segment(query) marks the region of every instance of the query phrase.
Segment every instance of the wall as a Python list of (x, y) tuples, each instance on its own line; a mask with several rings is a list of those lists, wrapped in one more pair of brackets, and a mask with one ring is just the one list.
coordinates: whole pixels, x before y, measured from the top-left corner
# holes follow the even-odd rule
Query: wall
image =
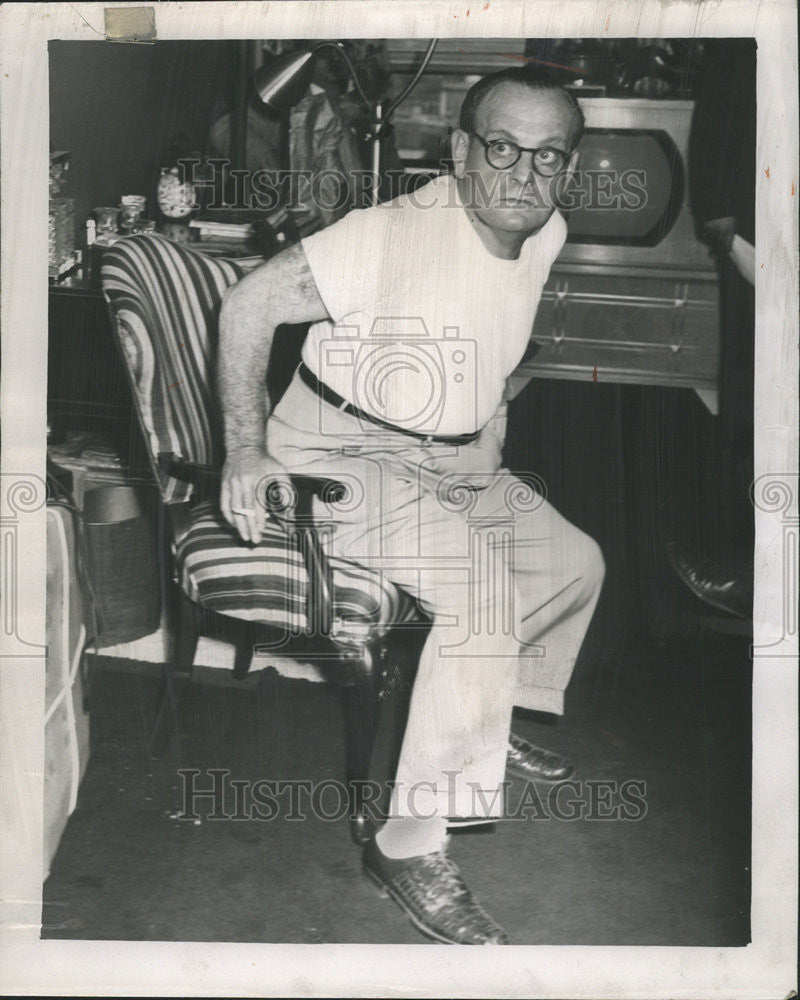
[(235, 57), (235, 42), (160, 42), (153, 45), (55, 41), (50, 43), (50, 148), (71, 151), (70, 171), (63, 195), (75, 198), (77, 239), (80, 247), (84, 222), (96, 205), (118, 205), (121, 194), (140, 193), (153, 199), (159, 168), (172, 162), (175, 156), (203, 149), (211, 122), (232, 98)]

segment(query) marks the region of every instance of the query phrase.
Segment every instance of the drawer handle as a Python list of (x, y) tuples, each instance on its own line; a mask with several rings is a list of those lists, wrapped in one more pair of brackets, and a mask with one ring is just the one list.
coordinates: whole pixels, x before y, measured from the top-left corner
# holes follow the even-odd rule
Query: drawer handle
[(566, 337), (567, 303), (567, 299), (569, 291), (569, 281), (558, 279), (555, 289), (554, 316), (553, 341), (557, 345), (561, 345)]
[(671, 324), (671, 337), (670, 350), (672, 354), (678, 354), (684, 346), (685, 328), (685, 308), (687, 304), (689, 291), (687, 282), (678, 282), (675, 287)]

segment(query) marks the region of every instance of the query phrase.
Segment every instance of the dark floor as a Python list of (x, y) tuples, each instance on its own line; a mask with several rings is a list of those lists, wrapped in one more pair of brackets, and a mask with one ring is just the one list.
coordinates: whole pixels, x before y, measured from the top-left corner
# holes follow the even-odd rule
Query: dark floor
[[(544, 785), (529, 803), (528, 818), (453, 836), (450, 850), (476, 894), (517, 944), (745, 945), (749, 939), (750, 679), (746, 637), (725, 635), (702, 623), (691, 638), (626, 640), (607, 656), (583, 656), (570, 689), (566, 715), (555, 724), (520, 715), (514, 729), (574, 758), (582, 784), (566, 789), (555, 804)], [(199, 804), (199, 821), (181, 819), (179, 767), (201, 769), (197, 783), (210, 788), (209, 768), (228, 769), (230, 779), (299, 778), (316, 782), (342, 776), (344, 763), (340, 708), (334, 688), (265, 674), (261, 683), (234, 681), (216, 671), (192, 683), (183, 706), (180, 759), (169, 753), (155, 764), (144, 755), (144, 739), (158, 692), (158, 675), (149, 667), (101, 658), (91, 669), (93, 741), (90, 766), (44, 891), (43, 936), (55, 938), (303, 942), (411, 943), (424, 941), (391, 902), (380, 899), (360, 872), (359, 851), (349, 839), (347, 819), (287, 821), (285, 813), (269, 821), (237, 819), (233, 786), (227, 785), (222, 809), (230, 818), (210, 819), (211, 801)], [(592, 813), (620, 813), (620, 801), (589, 781), (643, 782), (646, 815), (630, 820), (592, 818)], [(628, 785), (628, 814), (642, 813), (635, 786)], [(522, 785), (512, 785), (508, 804), (520, 803)], [(337, 812), (336, 796), (323, 802), (323, 810)]]
[[(553, 803), (545, 786), (527, 810), (534, 818), (497, 824), (487, 832), (462, 832), (452, 837), (451, 852), (473, 890), (517, 944), (736, 946), (749, 942), (750, 874), (751, 675), (747, 629), (732, 619), (707, 613), (669, 572), (664, 543), (677, 536), (693, 547), (714, 545), (725, 512), (713, 500), (716, 480), (709, 443), (715, 423), (687, 391), (541, 382), (514, 405), (506, 459), (511, 469), (537, 470), (556, 508), (599, 541), (607, 560), (607, 581), (567, 695), (566, 713), (559, 721), (519, 716), (515, 730), (574, 759), (580, 783)], [(192, 685), (183, 707), (180, 754), (149, 762), (144, 746), (160, 688), (157, 670), (105, 659), (95, 662), (91, 680), (92, 754), (81, 792), (44, 890), (44, 937), (265, 942), (423, 942), (394, 903), (380, 899), (360, 872), (360, 853), (350, 840), (347, 820), (286, 820), (286, 808), (272, 821), (209, 818), (212, 803), (203, 802), (199, 821), (180, 819), (181, 768), (200, 768), (199, 782), (212, 783), (208, 769), (227, 769), (230, 779), (342, 779), (344, 770), (343, 726), (336, 690), (276, 676), (237, 682), (217, 671)], [(634, 821), (595, 818), (625, 804), (617, 798), (609, 804), (606, 781), (643, 783), (647, 814)], [(745, 520), (752, 517), (745, 489), (736, 491)], [(231, 785), (222, 810), (236, 814), (236, 799)], [(636, 811), (636, 786), (626, 785), (631, 813)], [(508, 800), (512, 807), (524, 790), (515, 783)], [(568, 821), (571, 800), (579, 818)]]

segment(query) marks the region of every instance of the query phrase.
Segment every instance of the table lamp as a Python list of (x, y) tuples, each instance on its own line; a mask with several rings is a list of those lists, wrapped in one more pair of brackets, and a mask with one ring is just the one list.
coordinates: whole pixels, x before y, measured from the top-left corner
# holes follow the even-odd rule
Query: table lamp
[(380, 141), (390, 117), (415, 86), (430, 61), (438, 40), (431, 39), (419, 68), (410, 82), (384, 113), (383, 102), (373, 102), (369, 100), (359, 80), (354, 66), (341, 42), (325, 41), (306, 49), (293, 50), (277, 56), (257, 71), (255, 82), (256, 90), (261, 100), (279, 114), (286, 115), (305, 95), (312, 79), (316, 54), (324, 48), (334, 48), (345, 62), (357, 93), (370, 112), (370, 127), (367, 137), (372, 144), (373, 204), (377, 204), (380, 173)]

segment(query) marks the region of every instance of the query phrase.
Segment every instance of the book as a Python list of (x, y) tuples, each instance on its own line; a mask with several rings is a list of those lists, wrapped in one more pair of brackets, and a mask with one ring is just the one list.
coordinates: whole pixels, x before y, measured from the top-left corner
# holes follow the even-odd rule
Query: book
[(198, 219), (190, 220), (189, 226), (198, 233), (201, 239), (207, 239), (216, 238), (228, 240), (247, 240), (252, 238), (255, 232), (254, 227), (251, 223), (229, 223)]

